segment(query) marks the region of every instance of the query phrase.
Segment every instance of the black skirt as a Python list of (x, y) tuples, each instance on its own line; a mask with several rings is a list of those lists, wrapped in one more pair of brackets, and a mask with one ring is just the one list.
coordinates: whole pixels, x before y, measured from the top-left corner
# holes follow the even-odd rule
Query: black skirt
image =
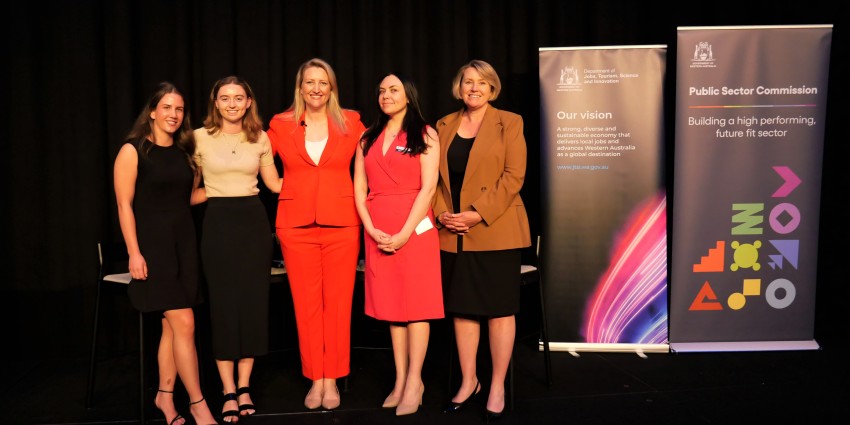
[(270, 274), (272, 255), (272, 234), (266, 210), (258, 196), (210, 198), (205, 212), (201, 246), (201, 256), (204, 274), (207, 282), (211, 322), (213, 355), (218, 360), (234, 360), (267, 354), (269, 343), (269, 308)]
[(521, 265), (521, 249), (486, 251), (462, 251), (462, 236), (458, 236), (458, 253), (441, 251), (441, 264), (445, 310), (447, 314), (476, 316), (497, 317), (513, 315), (519, 312), (521, 279), (520, 271)]

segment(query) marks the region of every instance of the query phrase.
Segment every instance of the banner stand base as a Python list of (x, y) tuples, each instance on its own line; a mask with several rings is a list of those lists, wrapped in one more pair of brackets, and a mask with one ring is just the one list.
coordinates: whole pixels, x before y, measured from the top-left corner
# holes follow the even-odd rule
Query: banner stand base
[[(579, 357), (579, 352), (611, 352), (634, 353), (641, 357), (646, 357), (644, 353), (670, 353), (669, 344), (642, 344), (620, 343), (578, 343), (550, 342), (550, 351), (563, 351), (568, 352), (575, 357)], [(544, 351), (542, 342), (539, 346), (539, 350)]]
[(819, 350), (820, 346), (814, 339), (807, 341), (757, 341), (735, 342), (705, 342), (683, 343), (670, 343), (671, 352), (710, 352), (733, 351), (779, 351), (802, 350)]

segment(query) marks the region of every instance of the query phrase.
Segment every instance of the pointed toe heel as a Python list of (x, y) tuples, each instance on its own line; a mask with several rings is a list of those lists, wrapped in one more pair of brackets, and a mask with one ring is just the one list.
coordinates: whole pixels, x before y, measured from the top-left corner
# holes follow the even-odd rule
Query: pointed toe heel
[(391, 393), (385, 400), (382, 405), (382, 408), (396, 408), (399, 404), (400, 400), (400, 396), (395, 396)]
[(451, 413), (456, 412), (460, 410), (465, 407), (467, 403), (475, 397), (481, 390), (480, 386), (480, 382), (476, 382), (475, 388), (471, 394), (462, 402), (455, 402), (451, 401), (447, 404), (443, 410), (443, 413)]
[(341, 397), (339, 393), (338, 387), (335, 386), (334, 389), (336, 396), (337, 397), (333, 398), (325, 397), (330, 393), (326, 391), (322, 398), (321, 403), (322, 407), (327, 410), (331, 410), (335, 409), (340, 406), (341, 402)]
[(495, 412), (488, 410), (486, 410), (485, 418), (485, 422), (489, 424), (495, 422), (499, 420), (504, 416), (503, 414), (504, 410), (501, 412)]
[(400, 403), (396, 409), (396, 416), (401, 416), (413, 414), (417, 412), (419, 407), (423, 404), (424, 390), (424, 384), (422, 384), (420, 388), (419, 394), (418, 401), (411, 404), (404, 404)]
[(314, 394), (312, 388), (305, 398), (304, 403), (305, 407), (310, 410), (315, 410), (322, 406), (323, 391), (317, 391), (318, 394)]

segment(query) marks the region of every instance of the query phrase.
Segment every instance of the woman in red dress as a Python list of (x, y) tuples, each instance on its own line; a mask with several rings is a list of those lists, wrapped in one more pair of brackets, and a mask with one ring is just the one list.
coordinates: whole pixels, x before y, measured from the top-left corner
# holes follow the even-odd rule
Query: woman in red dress
[(389, 322), (396, 372), (395, 386), (382, 405), (386, 408), (395, 407), (397, 416), (415, 413), (422, 402), (424, 390), (421, 372), (427, 349), (430, 330), (429, 319), (444, 318), (443, 310), (438, 237), (431, 205), (438, 178), (439, 144), (437, 132), (426, 125), (419, 108), (417, 91), (410, 80), (393, 73), (383, 78), (378, 89), (377, 98), (379, 109), (378, 118), (366, 131), (357, 149), (355, 163), (355, 202), (364, 226), (366, 255), (365, 270), (365, 314)]

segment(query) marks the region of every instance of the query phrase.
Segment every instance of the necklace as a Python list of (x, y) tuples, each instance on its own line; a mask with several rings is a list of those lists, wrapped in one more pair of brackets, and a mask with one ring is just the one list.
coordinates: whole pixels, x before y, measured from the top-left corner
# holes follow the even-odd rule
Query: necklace
[(400, 129), (395, 130), (394, 132), (390, 132), (389, 128), (385, 130), (386, 138), (390, 140), (395, 140), (395, 139), (399, 132), (400, 134)]
[(244, 132), (236, 133), (230, 134), (232, 133), (226, 133), (222, 132), (223, 137), (225, 141), (232, 144), (231, 149), (231, 153), (235, 155), (236, 153), (236, 147), (243, 141), (244, 137)]

